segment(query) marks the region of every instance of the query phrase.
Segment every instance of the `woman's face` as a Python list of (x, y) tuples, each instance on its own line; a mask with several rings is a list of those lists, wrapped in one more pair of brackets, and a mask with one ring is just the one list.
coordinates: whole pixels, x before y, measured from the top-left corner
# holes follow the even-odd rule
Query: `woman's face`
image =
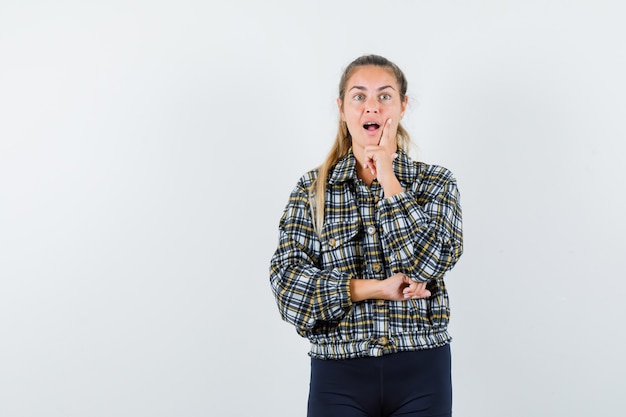
[[(346, 123), (352, 139), (353, 152), (359, 153), (368, 145), (378, 145), (383, 128), (391, 130), (391, 137), (395, 138), (397, 127), (406, 110), (407, 98), (402, 100), (397, 82), (392, 72), (383, 67), (375, 66), (362, 66), (357, 69), (348, 80), (344, 97), (337, 100), (341, 117)], [(384, 125), (389, 118), (393, 123), (389, 126)]]

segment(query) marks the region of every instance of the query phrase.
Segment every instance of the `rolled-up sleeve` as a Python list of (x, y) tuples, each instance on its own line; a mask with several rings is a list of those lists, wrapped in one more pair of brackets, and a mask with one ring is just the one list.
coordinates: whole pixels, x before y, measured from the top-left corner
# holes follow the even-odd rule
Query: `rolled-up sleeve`
[(427, 281), (440, 278), (455, 265), (463, 251), (463, 237), (460, 198), (456, 182), (450, 171), (442, 167), (432, 166), (430, 170), (404, 192), (380, 201), (378, 209), (378, 221), (383, 231), (382, 239), (391, 269), (395, 273), (402, 272), (415, 281)]
[(307, 190), (300, 183), (292, 193), (279, 224), (279, 243), (270, 263), (270, 283), (281, 315), (284, 320), (294, 325), (300, 334), (313, 329), (319, 321), (329, 322), (338, 321), (346, 314), (351, 304), (349, 289), (350, 275), (336, 269), (326, 270), (319, 268), (321, 244), (313, 225)]

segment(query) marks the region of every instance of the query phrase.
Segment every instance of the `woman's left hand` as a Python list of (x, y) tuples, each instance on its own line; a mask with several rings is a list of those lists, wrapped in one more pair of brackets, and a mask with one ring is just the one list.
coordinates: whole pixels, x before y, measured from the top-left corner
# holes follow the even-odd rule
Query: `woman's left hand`
[(402, 192), (403, 190), (393, 171), (393, 162), (397, 155), (397, 149), (396, 136), (397, 126), (393, 124), (391, 119), (388, 119), (382, 129), (381, 136), (378, 145), (373, 145), (365, 147), (365, 155), (366, 161), (365, 166), (377, 179), (383, 188), (386, 197)]
[(426, 282), (416, 282), (411, 280), (407, 277), (405, 281), (408, 285), (403, 290), (403, 294), (405, 299), (427, 298), (431, 296), (431, 292), (426, 288)]

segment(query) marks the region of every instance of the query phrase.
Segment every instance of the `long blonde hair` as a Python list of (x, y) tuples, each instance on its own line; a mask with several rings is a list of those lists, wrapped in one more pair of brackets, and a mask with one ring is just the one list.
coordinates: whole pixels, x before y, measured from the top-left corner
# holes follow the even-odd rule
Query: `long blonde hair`
[[(314, 226), (317, 233), (321, 234), (324, 223), (326, 186), (329, 173), (334, 166), (351, 151), (352, 139), (348, 130), (346, 122), (339, 120), (337, 133), (334, 144), (325, 160), (317, 169), (317, 176), (309, 191), (309, 198), (313, 214)], [(351, 62), (344, 71), (339, 84), (339, 97), (343, 103), (345, 94), (346, 84), (357, 68), (364, 66), (378, 66), (389, 70), (394, 76), (398, 85), (401, 101), (405, 100), (408, 83), (404, 74), (399, 67), (384, 57), (376, 55), (364, 55)], [(407, 152), (410, 144), (410, 138), (408, 133), (400, 123), (397, 129), (396, 141), (399, 149)]]

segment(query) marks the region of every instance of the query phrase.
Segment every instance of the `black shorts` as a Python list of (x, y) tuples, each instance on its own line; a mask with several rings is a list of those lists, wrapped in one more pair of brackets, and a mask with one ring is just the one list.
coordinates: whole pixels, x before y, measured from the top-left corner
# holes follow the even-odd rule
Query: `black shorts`
[(452, 399), (450, 345), (437, 348), (407, 352), (402, 352), (375, 357), (339, 360), (311, 359), (311, 376), (308, 406), (308, 417), (389, 417), (393, 416), (414, 417), (451, 417)]

